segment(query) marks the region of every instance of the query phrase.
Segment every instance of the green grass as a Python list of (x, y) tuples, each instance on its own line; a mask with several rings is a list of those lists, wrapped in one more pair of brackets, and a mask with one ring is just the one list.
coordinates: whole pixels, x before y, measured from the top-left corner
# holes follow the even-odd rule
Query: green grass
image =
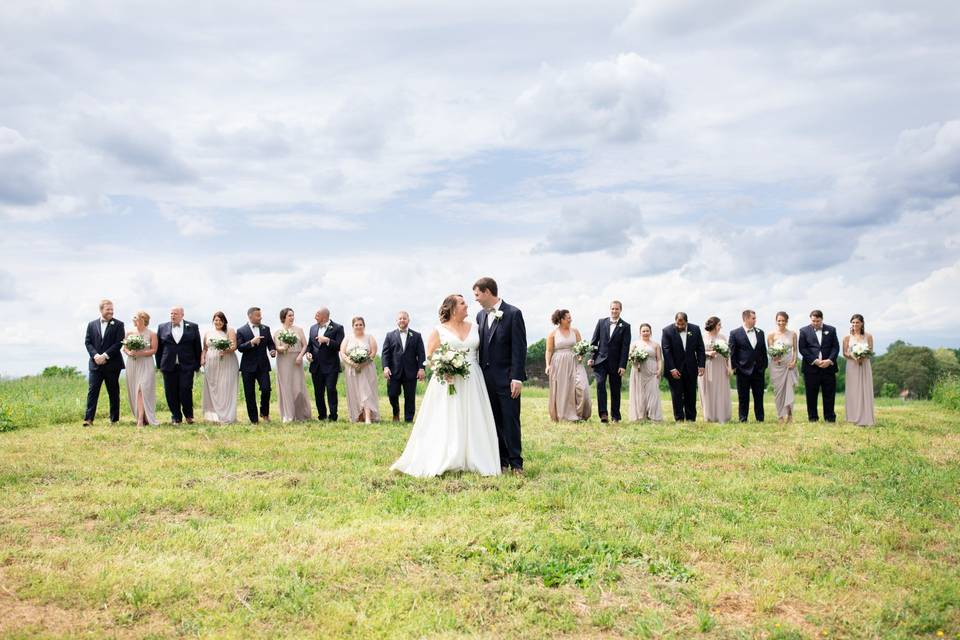
[(529, 390), (523, 405), (526, 478), (482, 478), (465, 473), (423, 482), (390, 473), (388, 467), (401, 451), (409, 430), (401, 426), (303, 423), (134, 429), (125, 400), (123, 424), (81, 429), (84, 381), (30, 380), (0, 382), (0, 407), (24, 428), (0, 434), (0, 637), (382, 637), (877, 638), (958, 637), (960, 628), (960, 415), (930, 402), (879, 401), (877, 429), (836, 424), (754, 425), (550, 424), (543, 390)]

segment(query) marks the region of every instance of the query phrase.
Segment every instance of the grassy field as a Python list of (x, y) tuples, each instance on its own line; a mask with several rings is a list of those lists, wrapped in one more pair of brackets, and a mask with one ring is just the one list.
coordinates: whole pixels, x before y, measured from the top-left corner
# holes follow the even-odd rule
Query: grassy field
[(409, 429), (398, 425), (294, 424), (133, 428), (126, 408), (122, 425), (81, 429), (84, 381), (33, 380), (0, 382), (0, 406), (10, 419), (37, 426), (0, 433), (0, 637), (383, 637), (875, 638), (960, 637), (960, 415), (927, 402), (881, 402), (875, 430), (842, 425), (733, 425), (616, 424), (554, 425), (547, 420), (544, 392), (532, 389), (523, 406), (526, 478), (485, 478), (456, 474), (424, 482), (394, 475), (387, 468), (401, 451)]

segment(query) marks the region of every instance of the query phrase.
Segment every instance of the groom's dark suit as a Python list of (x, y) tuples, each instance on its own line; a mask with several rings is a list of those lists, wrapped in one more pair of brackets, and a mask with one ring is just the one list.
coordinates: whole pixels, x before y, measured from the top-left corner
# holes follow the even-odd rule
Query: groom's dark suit
[[(125, 335), (124, 324), (118, 320), (109, 320), (101, 336), (101, 317), (88, 323), (85, 339), (85, 346), (90, 357), (88, 367), (89, 371), (88, 392), (85, 416), (85, 422), (92, 422), (95, 417), (101, 386), (106, 385), (109, 402), (109, 414), (111, 422), (117, 422), (119, 418), (120, 400), (119, 377), (121, 371), (125, 366), (121, 353), (122, 341)], [(99, 366), (92, 358), (99, 354), (105, 354), (109, 359)]]
[[(669, 325), (662, 330), (661, 348), (664, 360), (664, 374), (670, 387), (675, 421), (696, 421), (697, 403), (696, 396), (697, 390), (698, 370), (705, 367), (705, 348), (699, 326), (687, 323), (686, 349), (684, 349), (682, 338), (675, 324)], [(675, 368), (680, 374), (680, 379), (675, 379), (670, 373)]]
[(520, 397), (512, 398), (510, 386), (513, 380), (522, 382), (526, 380), (525, 364), (527, 352), (526, 329), (521, 311), (501, 300), (498, 307), (502, 317), (490, 316), (486, 310), (480, 311), (476, 318), (479, 330), (480, 340), (478, 355), (489, 397), (498, 435), (501, 467), (523, 468), (520, 415)]
[(383, 343), (381, 359), (384, 370), (389, 368), (391, 375), (387, 385), (388, 396), (395, 419), (399, 416), (399, 397), (402, 388), (404, 398), (404, 421), (409, 422), (414, 420), (417, 377), (420, 370), (424, 368), (425, 348), (421, 334), (409, 329), (404, 342), (401, 338), (400, 329), (395, 329), (387, 334)]
[(165, 396), (174, 423), (180, 423), (184, 417), (192, 421), (194, 416), (193, 411), (193, 390), (194, 374), (199, 368), (202, 349), (202, 342), (198, 326), (194, 323), (181, 320), (182, 332), (179, 342), (174, 338), (172, 322), (161, 323), (157, 329), (158, 349), (155, 356), (157, 364), (163, 375)]
[[(312, 378), (319, 420), (328, 419), (328, 405), (329, 407), (329, 420), (335, 422), (338, 418), (337, 382), (341, 368), (341, 363), (339, 353), (340, 347), (345, 335), (343, 326), (329, 320), (322, 335), (329, 338), (330, 342), (322, 345), (317, 339), (320, 334), (320, 324), (315, 324), (310, 328), (307, 350), (311, 357), (309, 370)], [(326, 393), (326, 403), (323, 397)]]
[[(828, 422), (836, 422), (835, 407), (837, 365), (840, 349), (835, 327), (823, 324), (819, 341), (812, 324), (800, 329), (798, 339), (798, 349), (803, 360), (802, 365), (807, 405), (808, 419), (813, 422), (818, 421), (818, 396), (822, 390), (823, 396), (823, 417)], [(833, 363), (828, 367), (822, 368), (814, 365), (813, 361), (818, 360), (829, 360)]]
[(271, 393), (269, 353), (275, 351), (276, 347), (268, 326), (261, 324), (259, 328), (261, 340), (257, 345), (252, 344), (255, 334), (248, 322), (237, 329), (237, 339), (238, 349), (241, 353), (240, 371), (248, 415), (250, 422), (255, 424), (259, 421), (258, 417), (255, 390), (255, 381), (259, 386), (261, 395), (259, 415), (268, 419)]
[(756, 346), (752, 346), (747, 330), (742, 326), (732, 330), (729, 336), (730, 363), (736, 374), (738, 397), (738, 413), (740, 422), (746, 422), (748, 418), (751, 392), (753, 396), (755, 418), (757, 422), (764, 422), (764, 412), (763, 399), (765, 384), (765, 371), (768, 365), (768, 358), (765, 335), (758, 327), (753, 329)]
[[(620, 318), (614, 325), (610, 318), (602, 318), (598, 321), (590, 343), (596, 348), (593, 364), (599, 416), (602, 420), (608, 418), (606, 383), (609, 378), (610, 386), (610, 417), (615, 421), (621, 421), (620, 409), (622, 390), (622, 378), (618, 369), (626, 369), (631, 339), (631, 325)], [(615, 326), (611, 332), (611, 325)]]

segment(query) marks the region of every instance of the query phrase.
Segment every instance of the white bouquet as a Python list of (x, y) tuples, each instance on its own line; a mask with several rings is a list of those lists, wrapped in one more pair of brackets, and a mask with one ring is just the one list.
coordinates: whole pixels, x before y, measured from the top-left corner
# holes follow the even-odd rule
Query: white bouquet
[(786, 355), (789, 350), (789, 346), (781, 341), (777, 341), (768, 348), (768, 353), (771, 357), (776, 358), (780, 358)]
[(712, 349), (719, 355), (724, 358), (729, 358), (730, 353), (730, 349), (728, 343), (722, 339), (718, 339), (713, 345)]
[(346, 354), (349, 361), (356, 365), (360, 365), (370, 361), (371, 360), (370, 351), (365, 347), (359, 345), (348, 350)]
[(210, 339), (210, 346), (214, 349), (222, 352), (232, 347), (229, 338), (219, 338), (215, 337)]
[(868, 358), (874, 355), (873, 351), (866, 342), (856, 342), (851, 345), (850, 350), (851, 354), (855, 359), (860, 360), (864, 358)]
[(585, 359), (589, 359), (596, 349), (589, 341), (584, 340), (580, 340), (573, 345), (572, 350), (579, 362), (583, 362)]
[(467, 377), (470, 371), (470, 367), (467, 357), (469, 352), (465, 349), (457, 349), (446, 343), (441, 343), (425, 363), (442, 384), (448, 384), (448, 395), (453, 395), (457, 392), (452, 382), (452, 378), (458, 376)]
[(289, 346), (294, 346), (299, 339), (297, 333), (291, 330), (285, 329), (280, 329), (275, 335), (277, 341)]
[(632, 345), (627, 359), (637, 367), (641, 366), (649, 357), (649, 352), (640, 348), (636, 345)]
[(145, 350), (149, 347), (148, 343), (144, 337), (138, 334), (130, 334), (122, 342), (128, 351), (132, 352)]

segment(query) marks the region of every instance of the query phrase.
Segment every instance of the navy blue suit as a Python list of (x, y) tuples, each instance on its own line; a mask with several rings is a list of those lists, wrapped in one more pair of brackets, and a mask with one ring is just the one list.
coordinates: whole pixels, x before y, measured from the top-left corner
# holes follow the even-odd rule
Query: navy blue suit
[[(123, 322), (113, 319), (107, 325), (103, 335), (101, 335), (101, 319), (97, 318), (88, 324), (85, 337), (85, 346), (89, 356), (88, 393), (84, 420), (91, 423), (95, 417), (101, 386), (106, 385), (108, 397), (110, 422), (119, 421), (120, 396), (119, 381), (120, 372), (125, 367), (121, 352), (125, 332)], [(100, 366), (92, 359), (99, 354), (105, 354), (109, 359)]]
[(396, 420), (399, 416), (399, 397), (402, 389), (404, 397), (404, 421), (409, 422), (413, 421), (415, 414), (415, 401), (418, 372), (424, 368), (425, 349), (422, 337), (419, 333), (408, 329), (405, 346), (402, 342), (399, 329), (395, 329), (387, 334), (383, 342), (381, 357), (384, 370), (389, 368), (391, 375), (387, 385), (388, 397)]
[(765, 386), (765, 371), (768, 365), (768, 357), (765, 336), (760, 328), (755, 328), (756, 347), (751, 346), (747, 331), (742, 326), (732, 330), (729, 336), (730, 362), (736, 375), (738, 396), (738, 413), (740, 422), (746, 422), (748, 418), (751, 392), (754, 400), (754, 414), (757, 422), (764, 422), (763, 398)]
[(194, 416), (193, 411), (193, 385), (195, 372), (199, 369), (202, 349), (202, 342), (198, 325), (181, 319), (183, 331), (179, 344), (173, 337), (171, 321), (160, 324), (157, 331), (158, 347), (155, 358), (163, 377), (165, 396), (174, 423), (180, 423), (184, 417), (192, 421)]
[(336, 421), (338, 417), (337, 384), (342, 365), (339, 354), (340, 347), (345, 335), (343, 326), (329, 320), (323, 335), (331, 341), (327, 344), (322, 344), (317, 340), (321, 325), (315, 324), (310, 328), (307, 349), (307, 353), (311, 355), (310, 372), (313, 382), (318, 418), (322, 420), (328, 419), (328, 405), (329, 407), (329, 421)]
[(520, 397), (512, 398), (510, 391), (511, 381), (516, 380), (522, 382), (526, 380), (525, 366), (527, 351), (526, 329), (521, 311), (501, 300), (500, 307), (501, 317), (494, 320), (488, 329), (488, 314), (486, 310), (479, 311), (476, 320), (479, 328), (480, 342), (478, 356), (490, 400), (498, 434), (501, 467), (523, 468), (520, 415)]
[[(687, 323), (686, 349), (684, 350), (682, 339), (675, 325), (671, 324), (664, 328), (662, 332), (661, 347), (664, 360), (664, 372), (670, 387), (675, 421), (695, 421), (697, 413), (697, 382), (700, 369), (705, 367), (705, 347), (699, 326)], [(675, 379), (670, 372), (675, 369), (680, 373), (680, 379)]]
[(621, 420), (622, 377), (619, 372), (621, 368), (626, 369), (631, 339), (631, 328), (629, 323), (620, 319), (612, 333), (610, 329), (610, 318), (601, 318), (597, 324), (590, 343), (596, 348), (593, 358), (593, 365), (597, 396), (599, 417), (603, 420), (608, 418), (606, 382), (610, 381), (610, 417), (615, 421)]
[(237, 349), (241, 352), (240, 371), (248, 415), (250, 422), (255, 424), (259, 422), (255, 391), (255, 382), (259, 385), (261, 397), (260, 399), (259, 416), (267, 418), (269, 414), (271, 391), (269, 352), (275, 351), (276, 347), (268, 326), (260, 324), (261, 342), (257, 345), (252, 344), (255, 335), (248, 322), (237, 329)]
[[(823, 324), (822, 329), (822, 342), (818, 340), (813, 326), (809, 325), (800, 329), (798, 339), (798, 350), (802, 358), (802, 371), (804, 379), (808, 418), (812, 422), (818, 421), (818, 397), (822, 390), (824, 419), (828, 422), (836, 422), (835, 407), (837, 364), (840, 351), (840, 346), (835, 327)], [(832, 365), (825, 368), (818, 367), (812, 364), (816, 359), (832, 361)]]

